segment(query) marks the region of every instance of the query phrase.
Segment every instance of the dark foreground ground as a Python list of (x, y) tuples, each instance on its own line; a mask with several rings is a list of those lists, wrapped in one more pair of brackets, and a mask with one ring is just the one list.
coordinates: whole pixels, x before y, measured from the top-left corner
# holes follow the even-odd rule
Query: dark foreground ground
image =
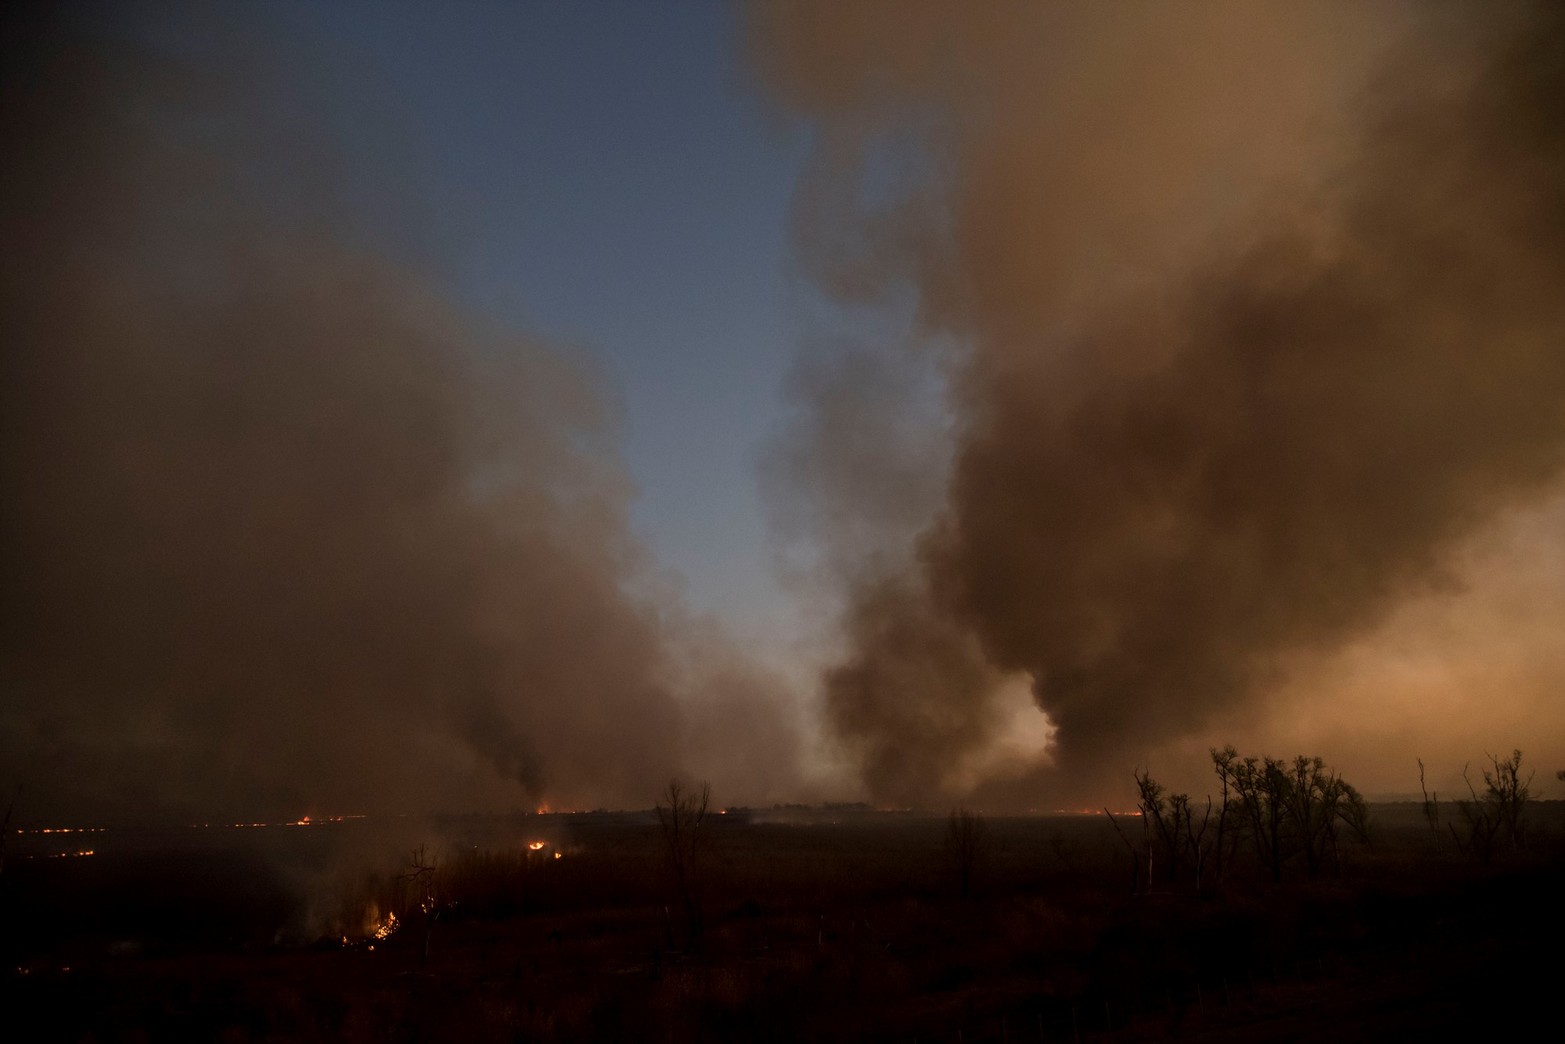
[[(1280, 885), (1242, 868), (1202, 895), (1185, 881), (1133, 895), (1127, 850), (1104, 817), (991, 818), (972, 894), (960, 894), (941, 818), (847, 810), (718, 816), (697, 858), (703, 928), (696, 935), (672, 887), (656, 822), (650, 815), (584, 814), (397, 824), (345, 823), (296, 828), (153, 832), (20, 839), (0, 880), (0, 1039), (139, 1040), (892, 1040), (949, 1041), (1447, 1039), (1471, 1031), (1516, 1036), (1525, 1025), (1561, 1026), (1565, 969), (1565, 806), (1534, 802), (1528, 848), (1479, 863), (1434, 840), (1414, 806), (1376, 806), (1372, 844), (1345, 852), (1341, 870), (1308, 880), (1297, 866)], [(424, 834), (435, 875), (415, 882), (410, 838)], [(434, 920), (418, 909), (429, 879), (440, 911)], [(44, 858), (50, 845), (93, 856)], [(400, 914), (395, 930), (375, 940), (390, 911)]]

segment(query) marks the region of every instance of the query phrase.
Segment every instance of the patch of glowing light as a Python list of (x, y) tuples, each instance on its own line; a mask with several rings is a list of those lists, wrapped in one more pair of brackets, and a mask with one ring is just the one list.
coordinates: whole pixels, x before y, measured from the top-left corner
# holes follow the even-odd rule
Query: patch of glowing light
[(373, 938), (377, 940), (385, 940), (397, 930), (399, 923), (394, 912), (388, 912), (385, 919), (377, 924), (373, 933)]
[(1055, 726), (1033, 699), (1030, 678), (1019, 673), (1008, 678), (993, 691), (984, 710), (988, 720), (988, 741), (946, 769), (946, 783), (956, 791), (968, 790), (987, 780), (1019, 776), (1042, 764), (1050, 763)]
[(539, 851), (546, 847), (546, 842), (542, 841), (534, 841), (528, 843), (528, 848), (533, 851)]
[(18, 835), (37, 834), (47, 835), (52, 834), (95, 833), (105, 832), (107, 827), (79, 827), (77, 828), (54, 828), (20, 829), (15, 831)]
[[(217, 826), (235, 829), (311, 826), (326, 823), (336, 823), (367, 818), (364, 814), (351, 814), (314, 817), (306, 815), (297, 820), (272, 823), (266, 822), (237, 822), (216, 824)], [(187, 824), (190, 829), (209, 829), (214, 825), (209, 822)]]

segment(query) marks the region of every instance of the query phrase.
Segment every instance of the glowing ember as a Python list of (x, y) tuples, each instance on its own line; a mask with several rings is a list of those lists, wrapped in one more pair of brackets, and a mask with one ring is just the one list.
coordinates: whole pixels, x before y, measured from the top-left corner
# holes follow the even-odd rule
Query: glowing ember
[(553, 855), (553, 859), (558, 859), (562, 858), (562, 853), (556, 851)]
[(539, 851), (546, 847), (546, 842), (542, 841), (533, 841), (528, 844), (528, 848), (533, 851)]

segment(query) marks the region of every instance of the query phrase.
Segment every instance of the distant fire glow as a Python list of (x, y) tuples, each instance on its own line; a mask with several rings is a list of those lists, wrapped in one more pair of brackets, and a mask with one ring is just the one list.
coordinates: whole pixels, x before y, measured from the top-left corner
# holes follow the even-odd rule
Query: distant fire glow
[(96, 833), (106, 832), (107, 828), (103, 827), (78, 827), (74, 828), (53, 828), (21, 829), (15, 830), (18, 835), (49, 834)]
[(315, 817), (306, 815), (294, 821), (266, 822), (255, 821), (251, 822), (214, 823), (208, 822), (187, 824), (190, 829), (224, 829), (254, 829), (278, 827), (296, 827), (315, 826), (325, 824), (338, 824), (353, 820), (361, 820), (368, 817), (361, 814)]

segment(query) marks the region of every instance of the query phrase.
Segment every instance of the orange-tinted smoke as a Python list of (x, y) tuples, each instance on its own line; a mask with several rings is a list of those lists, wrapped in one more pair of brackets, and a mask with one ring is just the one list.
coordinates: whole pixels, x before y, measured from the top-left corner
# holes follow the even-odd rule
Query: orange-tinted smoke
[[(1544, 502), (1565, 464), (1565, 35), (1554, 10), (1242, 5), (1116, 6), (923, 4), (771, 5), (752, 26), (757, 66), (781, 107), (814, 122), (820, 144), (798, 200), (801, 266), (842, 302), (896, 309), (913, 300), (915, 342), (941, 344), (951, 462), (922, 516), (888, 525), (874, 569), (846, 571), (845, 652), (823, 679), (828, 720), (884, 800), (925, 800), (950, 792), (945, 767), (994, 740), (996, 679), (1022, 672), (1057, 729), (1052, 766), (980, 789), (995, 800), (1040, 805), (1048, 794), (1097, 793), (1160, 749), (1227, 743), (1310, 657), (1329, 657), (1375, 635), (1399, 608), (1453, 583), (1458, 552), (1506, 511)], [(874, 517), (851, 485), (819, 482), (837, 441), (825, 426), (848, 387), (817, 364), (788, 443), (802, 493), (829, 501), (821, 520)], [(867, 352), (888, 369), (922, 366), (916, 350), (880, 346)], [(893, 437), (880, 448), (894, 475), (905, 453)]]

